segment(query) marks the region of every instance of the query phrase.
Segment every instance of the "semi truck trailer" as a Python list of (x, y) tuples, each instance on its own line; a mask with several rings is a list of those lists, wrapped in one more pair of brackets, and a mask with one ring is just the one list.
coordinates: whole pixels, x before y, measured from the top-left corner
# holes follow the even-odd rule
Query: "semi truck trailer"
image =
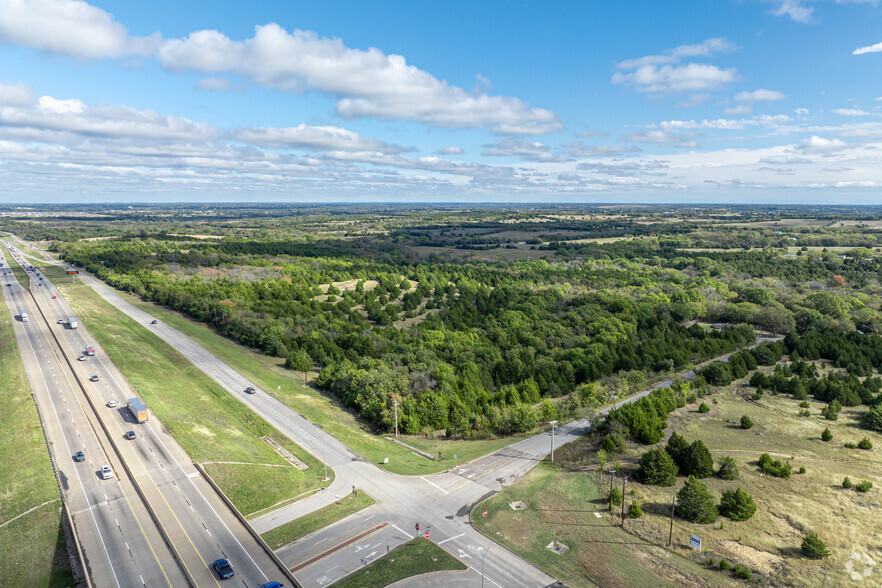
[(139, 398), (130, 398), (127, 402), (127, 406), (132, 415), (138, 423), (145, 423), (148, 419), (147, 408)]

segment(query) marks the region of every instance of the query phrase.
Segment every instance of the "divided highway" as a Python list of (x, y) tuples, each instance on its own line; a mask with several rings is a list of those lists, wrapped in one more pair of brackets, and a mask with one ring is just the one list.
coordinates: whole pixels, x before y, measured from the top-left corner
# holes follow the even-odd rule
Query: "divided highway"
[[(76, 315), (37, 268), (31, 273), (32, 293), (20, 287), (9, 269), (4, 277), (4, 296), (11, 314), (17, 318), (16, 331), (29, 378), (45, 421), (61, 478), (83, 550), (87, 571), (96, 586), (169, 585), (222, 586), (211, 564), (218, 558), (228, 559), (235, 569), (234, 585), (253, 586), (273, 580), (284, 580), (284, 573), (214, 492), (179, 446), (152, 414), (146, 423), (137, 424), (126, 408), (126, 399), (138, 395), (90, 336), (81, 321), (72, 329), (68, 318)], [(99, 468), (108, 464), (113, 472), (111, 480), (101, 480)], [(92, 345), (97, 353), (81, 362), (77, 359)], [(86, 458), (82, 464), (72, 461), (76, 451), (83, 451)], [(25, 308), (29, 321), (19, 319), (20, 310)], [(135, 439), (125, 439), (126, 431), (134, 431)]]

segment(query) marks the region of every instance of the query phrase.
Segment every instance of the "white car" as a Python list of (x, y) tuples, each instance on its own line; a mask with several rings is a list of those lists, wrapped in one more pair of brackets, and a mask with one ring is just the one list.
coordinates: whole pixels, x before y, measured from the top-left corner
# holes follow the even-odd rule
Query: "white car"
[(101, 465), (101, 471), (100, 471), (102, 479), (106, 480), (110, 479), (114, 476), (113, 475), (111, 468), (107, 465), (103, 465), (102, 467)]
[(117, 406), (117, 402), (114, 400), (109, 400), (111, 401), (107, 402), (107, 407), (112, 408), (116, 407)]
[(57, 324), (64, 324), (64, 320), (62, 319), (58, 319), (57, 322)]
[(83, 355), (81, 355), (77, 357), (78, 361), (86, 361), (86, 357)]

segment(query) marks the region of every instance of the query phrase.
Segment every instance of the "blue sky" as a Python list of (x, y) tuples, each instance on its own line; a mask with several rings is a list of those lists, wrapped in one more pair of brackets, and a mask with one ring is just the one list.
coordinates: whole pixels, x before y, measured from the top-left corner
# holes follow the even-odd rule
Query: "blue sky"
[(64, 0), (0, 0), (0, 201), (121, 201), (596, 202), (881, 203), (882, 173), (882, 7), (874, 0), (717, 0), (697, 2), (314, 2), (119, 2)]

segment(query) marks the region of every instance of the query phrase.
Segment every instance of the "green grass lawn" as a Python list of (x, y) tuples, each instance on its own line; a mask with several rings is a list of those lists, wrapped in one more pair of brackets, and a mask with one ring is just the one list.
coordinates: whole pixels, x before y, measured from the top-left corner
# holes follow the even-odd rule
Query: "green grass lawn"
[[(649, 586), (720, 585), (724, 583), (724, 577), (688, 559), (683, 558), (623, 531), (617, 524), (619, 518), (608, 515), (605, 491), (598, 488), (592, 477), (580, 472), (565, 472), (543, 462), (508, 489), (476, 507), (472, 517), (473, 525), (485, 534), (549, 573), (572, 586)], [(545, 548), (553, 541), (557, 541), (571, 548), (561, 556)], [(519, 511), (513, 510), (508, 503), (523, 500), (529, 508)], [(484, 508), (489, 512), (486, 518), (480, 515)], [(629, 521), (628, 525), (640, 524)]]
[(388, 554), (383, 556), (361, 570), (355, 572), (333, 585), (337, 588), (383, 588), (399, 580), (426, 573), (444, 570), (465, 570), (466, 566), (450, 555), (429, 541), (421, 538), (416, 538), (404, 544)]
[[(206, 469), (242, 513), (246, 515), (324, 485), (322, 463), (277, 431), (251, 410), (232, 396), (158, 337), (107, 303), (81, 282), (74, 284), (60, 280), (55, 283), (83, 323), (143, 399), (195, 462), (244, 462), (248, 464), (283, 465), (287, 467), (207, 463)], [(260, 438), (269, 435), (310, 467), (300, 471), (291, 466)]]
[[(282, 360), (257, 353), (221, 336), (204, 324), (195, 322), (178, 313), (139, 299), (131, 295), (119, 293), (129, 302), (175, 328), (199, 343), (223, 361), (250, 379), (255, 385), (268, 392), (344, 443), (354, 451), (391, 472), (412, 475), (425, 475), (445, 470), (515, 442), (519, 438), (502, 438), (482, 441), (442, 440), (413, 437), (401, 437), (404, 442), (434, 455), (442, 451), (442, 461), (430, 460), (417, 455), (405, 448), (385, 440), (382, 435), (374, 434), (368, 426), (334, 399), (303, 383), (302, 375), (285, 369)], [(49, 270), (51, 276), (62, 275), (60, 270)], [(384, 458), (389, 458), (389, 464), (383, 464)]]
[(262, 538), (274, 550), (282, 546), (293, 542), (312, 533), (343, 519), (376, 503), (377, 502), (363, 491), (359, 491), (355, 499), (348, 496), (318, 510), (282, 525), (263, 534)]
[(0, 525), (35, 507), (40, 507), (0, 528), (0, 586), (68, 586), (74, 583), (61, 524), (61, 505), (58, 488), (52, 470), (44, 438), (19, 352), (10, 318), (0, 319), (0, 401), (0, 479)]

